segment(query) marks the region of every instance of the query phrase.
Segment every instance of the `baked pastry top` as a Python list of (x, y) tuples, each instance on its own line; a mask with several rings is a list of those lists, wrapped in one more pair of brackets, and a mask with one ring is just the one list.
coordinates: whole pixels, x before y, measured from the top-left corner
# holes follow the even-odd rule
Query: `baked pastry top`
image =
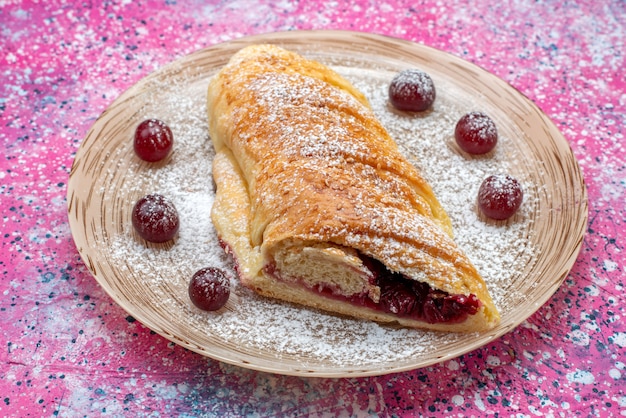
[(396, 144), (373, 114), (365, 97), (345, 79), (324, 65), (273, 45), (254, 45), (238, 51), (210, 82), (207, 99), (210, 136), (216, 151), (212, 169), (217, 189), (211, 217), (224, 248), (234, 256), (241, 282), (263, 295), (340, 314), (387, 323), (445, 331), (479, 331), (491, 328), (499, 322), (499, 315), (483, 280), (462, 250), (453, 242), (451, 222), (427, 182), (400, 152)]

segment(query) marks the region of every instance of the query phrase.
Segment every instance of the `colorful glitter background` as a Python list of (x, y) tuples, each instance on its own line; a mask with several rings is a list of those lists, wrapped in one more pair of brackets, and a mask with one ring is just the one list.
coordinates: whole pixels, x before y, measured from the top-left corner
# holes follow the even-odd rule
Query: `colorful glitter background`
[[(626, 214), (626, 78), (625, 74), (626, 4), (625, 0), (512, 0), (508, 1), (416, 0), (306, 2), (302, 1), (241, 0), (204, 2), (197, 0), (129, 1), (34, 1), (0, 0), (0, 207), (2, 211), (0, 246), (0, 313), (2, 320), (2, 348), (0, 352), (0, 416), (222, 416), (424, 416), (589, 417), (626, 416), (626, 316), (624, 237)], [(481, 349), (434, 366), (414, 371), (369, 378), (333, 379), (289, 377), (247, 370), (210, 360), (171, 343), (128, 316), (97, 284), (79, 258), (67, 222), (66, 185), (75, 153), (92, 123), (120, 93), (154, 70), (179, 57), (217, 43), (253, 34), (299, 29), (343, 29), (388, 35), (430, 45), (477, 64), (510, 83), (538, 104), (563, 132), (581, 165), (588, 188), (590, 207), (588, 231), (580, 254), (569, 276), (551, 300), (517, 329)]]

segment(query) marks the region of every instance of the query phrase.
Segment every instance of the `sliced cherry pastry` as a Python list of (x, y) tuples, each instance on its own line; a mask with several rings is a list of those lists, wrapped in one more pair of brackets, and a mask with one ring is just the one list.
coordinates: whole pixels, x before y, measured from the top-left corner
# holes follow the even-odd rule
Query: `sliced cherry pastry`
[(460, 148), (464, 151), (470, 154), (484, 154), (492, 150), (496, 145), (498, 138), (498, 134), (496, 126), (492, 119), (484, 113), (480, 112), (470, 112), (461, 117), (457, 123), (455, 129), (455, 139)]
[(191, 279), (188, 290), (189, 297), (193, 304), (200, 309), (207, 311), (214, 311), (218, 310), (224, 306), (228, 300), (230, 295), (230, 283), (226, 274), (223, 270), (213, 267), (206, 267), (196, 272)]
[(431, 107), (436, 97), (436, 91), (432, 78), (426, 73), (416, 69), (408, 69), (400, 72), (394, 76), (389, 86), (388, 92), (390, 101), (393, 106), (399, 110), (408, 111), (424, 111)]
[(492, 219), (501, 220), (509, 219), (519, 208), (523, 200), (523, 191), (519, 182), (513, 176), (502, 174), (490, 176), (484, 180), (479, 189), (478, 196), (478, 204), (483, 213)]
[(147, 119), (140, 123), (136, 129), (134, 139), (134, 149), (137, 155), (143, 160), (150, 162), (155, 162), (164, 159), (169, 153), (173, 147), (173, 135), (171, 129), (163, 121), (156, 119)]
[(140, 236), (148, 241), (160, 243), (170, 240), (175, 236), (179, 229), (179, 215), (174, 205), (170, 200), (159, 194), (150, 194), (143, 197), (136, 202), (132, 212), (132, 223), (135, 229)]

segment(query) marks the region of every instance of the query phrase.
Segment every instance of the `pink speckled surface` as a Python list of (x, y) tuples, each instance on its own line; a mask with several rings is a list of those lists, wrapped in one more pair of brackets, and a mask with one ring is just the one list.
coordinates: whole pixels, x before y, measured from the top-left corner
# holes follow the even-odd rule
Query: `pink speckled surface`
[[(191, 0), (146, 1), (40, 2), (0, 0), (0, 137), (1, 141), (0, 184), (1, 227), (0, 278), (3, 347), (0, 353), (0, 416), (329, 416), (626, 416), (626, 309), (623, 230), (626, 213), (626, 180), (624, 138), (626, 131), (626, 89), (625, 68), (626, 4), (623, 0), (477, 2), (449, 1), (328, 2), (225, 1), (208, 3)], [(514, 331), (484, 347), (456, 359), (416, 371), (367, 378), (331, 379), (288, 377), (247, 370), (210, 360), (174, 345), (131, 318), (106, 295), (84, 266), (74, 246), (67, 221), (66, 186), (74, 154), (92, 123), (121, 92), (163, 64), (201, 48), (247, 35), (295, 29), (340, 29), (378, 33), (430, 45), (475, 63), (504, 79), (537, 103), (564, 133), (580, 163), (588, 188), (590, 206), (588, 234), (570, 275), (549, 302)]]

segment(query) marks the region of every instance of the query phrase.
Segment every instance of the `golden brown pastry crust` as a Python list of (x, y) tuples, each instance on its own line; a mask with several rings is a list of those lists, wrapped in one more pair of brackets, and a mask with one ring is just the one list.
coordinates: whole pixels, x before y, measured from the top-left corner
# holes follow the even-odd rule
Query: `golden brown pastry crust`
[[(365, 97), (347, 81), (327, 67), (275, 46), (255, 45), (242, 50), (211, 80), (208, 92), (208, 104), (210, 135), (217, 153), (213, 167), (217, 190), (212, 218), (220, 237), (236, 259), (243, 283), (265, 295), (352, 316), (438, 330), (475, 331), (491, 328), (498, 322), (499, 316), (483, 281), (469, 260), (453, 241), (450, 221), (427, 183), (416, 169), (400, 153), (397, 146), (371, 111)], [(451, 294), (476, 295), (482, 303), (479, 312), (460, 324), (430, 324), (364, 308), (324, 297), (287, 281), (276, 280), (268, 274), (267, 266), (294, 260), (309, 269), (318, 269), (335, 260), (346, 270), (356, 271), (360, 268), (350, 255), (351, 249), (382, 262), (388, 269)], [(361, 290), (376, 300), (376, 291), (364, 276)], [(296, 258), (310, 253), (323, 261), (311, 264)]]

